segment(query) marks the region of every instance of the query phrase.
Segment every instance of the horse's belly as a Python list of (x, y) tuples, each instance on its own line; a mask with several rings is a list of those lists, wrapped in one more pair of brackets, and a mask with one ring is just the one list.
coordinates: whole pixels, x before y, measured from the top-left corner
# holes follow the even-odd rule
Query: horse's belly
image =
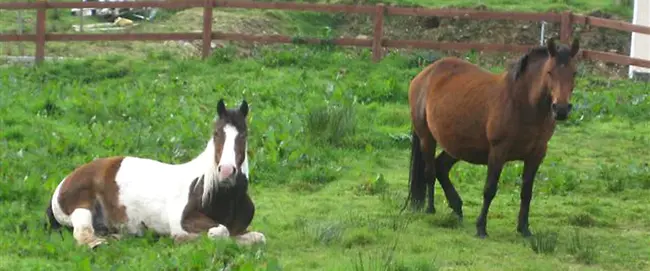
[(474, 164), (486, 164), (487, 162), (489, 151), (489, 142), (487, 141), (483, 127), (477, 126), (471, 127), (464, 123), (449, 124), (445, 123), (438, 123), (441, 125), (435, 125), (432, 130), (432, 134), (436, 141), (438, 146), (440, 147), (453, 157)]
[(170, 232), (169, 218), (167, 214), (166, 205), (162, 197), (158, 199), (141, 195), (143, 194), (138, 195), (134, 193), (120, 193), (120, 201), (126, 208), (127, 221), (125, 226), (129, 233), (134, 234), (142, 234), (144, 229), (149, 229), (160, 234), (166, 234)]
[(455, 158), (461, 160), (474, 164), (487, 164), (488, 161), (489, 151), (485, 149), (479, 148), (467, 147), (452, 145), (446, 145), (440, 144), (441, 148), (450, 155)]

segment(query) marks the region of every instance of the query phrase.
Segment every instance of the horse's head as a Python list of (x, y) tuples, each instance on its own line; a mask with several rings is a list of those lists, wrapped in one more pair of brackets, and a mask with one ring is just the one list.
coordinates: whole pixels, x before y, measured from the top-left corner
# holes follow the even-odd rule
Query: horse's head
[(574, 82), (577, 69), (575, 58), (580, 48), (578, 39), (574, 39), (570, 48), (565, 45), (556, 46), (552, 38), (547, 41), (547, 49), (549, 57), (543, 67), (542, 84), (542, 88), (547, 91), (551, 98), (551, 110), (556, 120), (566, 120), (572, 108), (570, 101), (574, 86)]
[(215, 152), (215, 161), (217, 164), (216, 180), (220, 185), (233, 186), (239, 174), (245, 174), (247, 165), (244, 165), (247, 153), (247, 117), (249, 108), (247, 102), (244, 100), (237, 109), (226, 109), (223, 99), (218, 101), (217, 109), (218, 117), (215, 122), (213, 136)]

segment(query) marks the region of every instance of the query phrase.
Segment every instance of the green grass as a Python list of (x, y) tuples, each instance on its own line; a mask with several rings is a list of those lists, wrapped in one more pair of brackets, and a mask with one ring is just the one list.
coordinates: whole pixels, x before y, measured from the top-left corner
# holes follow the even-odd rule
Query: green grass
[[(113, 57), (47, 64), (40, 68), (0, 67), (0, 270), (219, 270), (226, 262), (236, 270), (562, 270), (645, 270), (650, 260), (650, 218), (646, 215), (650, 205), (650, 174), (648, 146), (650, 142), (650, 101), (646, 84), (623, 81), (610, 81), (581, 74), (574, 96), (575, 110), (570, 120), (560, 126), (550, 143), (548, 155), (537, 176), (530, 218), (532, 231), (539, 234), (528, 243), (516, 233), (521, 163), (511, 163), (503, 171), (498, 194), (490, 210), (488, 226), (489, 239), (475, 239), (474, 223), (480, 208), (486, 168), (459, 162), (450, 175), (465, 203), (465, 221), (459, 225), (450, 217), (441, 188), (437, 186), (435, 215), (399, 213), (407, 194), (410, 127), (406, 92), (409, 80), (421, 69), (411, 55), (390, 55), (379, 64), (371, 63), (369, 50), (358, 53), (325, 48), (291, 47), (281, 51), (255, 50), (251, 58), (239, 59), (229, 50), (220, 50), (208, 61), (178, 59), (168, 52), (151, 52), (144, 61)], [(47, 201), (58, 182), (73, 168), (98, 156), (134, 155), (176, 164), (196, 156), (208, 138), (218, 99), (224, 97), (230, 107), (246, 97), (250, 105), (251, 194), (258, 209), (251, 228), (266, 234), (268, 243), (264, 247), (241, 248), (228, 241), (201, 240), (176, 247), (169, 238), (128, 238), (93, 252), (75, 245), (70, 233), (46, 235), (41, 226)]]

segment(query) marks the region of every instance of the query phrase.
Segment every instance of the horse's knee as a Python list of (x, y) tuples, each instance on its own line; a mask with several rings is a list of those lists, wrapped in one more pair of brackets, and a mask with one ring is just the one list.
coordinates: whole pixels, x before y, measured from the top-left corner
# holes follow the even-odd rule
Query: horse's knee
[(95, 235), (95, 231), (93, 225), (92, 213), (89, 209), (81, 208), (77, 208), (71, 213), (70, 217), (73, 228), (73, 235), (76, 240), (78, 245), (87, 245), (91, 248), (94, 248), (106, 242), (104, 238), (99, 238)]
[(209, 237), (213, 239), (221, 238), (229, 236), (230, 234), (229, 230), (224, 226), (222, 225), (218, 225), (220, 226), (210, 228), (208, 231), (208, 237)]
[(266, 244), (266, 240), (265, 235), (259, 232), (249, 232), (235, 237), (237, 243), (241, 245)]

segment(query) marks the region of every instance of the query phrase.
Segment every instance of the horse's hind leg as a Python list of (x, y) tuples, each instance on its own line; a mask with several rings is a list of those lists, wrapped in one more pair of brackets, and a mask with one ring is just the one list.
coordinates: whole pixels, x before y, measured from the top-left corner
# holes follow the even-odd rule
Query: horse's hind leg
[(422, 157), (424, 161), (424, 165), (425, 169), (423, 178), (426, 185), (427, 195), (427, 206), (426, 213), (435, 213), (434, 197), (435, 193), (436, 166), (435, 159), (435, 151), (437, 143), (431, 134), (427, 130), (426, 136), (422, 139), (421, 146), (421, 151)]
[(95, 235), (95, 231), (93, 225), (93, 213), (89, 209), (83, 208), (77, 208), (71, 213), (70, 217), (73, 228), (73, 235), (79, 245), (87, 245), (91, 248), (94, 248), (106, 242), (104, 238), (99, 238)]
[(444, 192), (450, 207), (456, 214), (461, 222), (463, 217), (462, 208), (463, 203), (460, 196), (451, 182), (449, 178), (449, 174), (452, 168), (459, 160), (453, 157), (444, 151), (442, 151), (436, 159), (436, 176)]

